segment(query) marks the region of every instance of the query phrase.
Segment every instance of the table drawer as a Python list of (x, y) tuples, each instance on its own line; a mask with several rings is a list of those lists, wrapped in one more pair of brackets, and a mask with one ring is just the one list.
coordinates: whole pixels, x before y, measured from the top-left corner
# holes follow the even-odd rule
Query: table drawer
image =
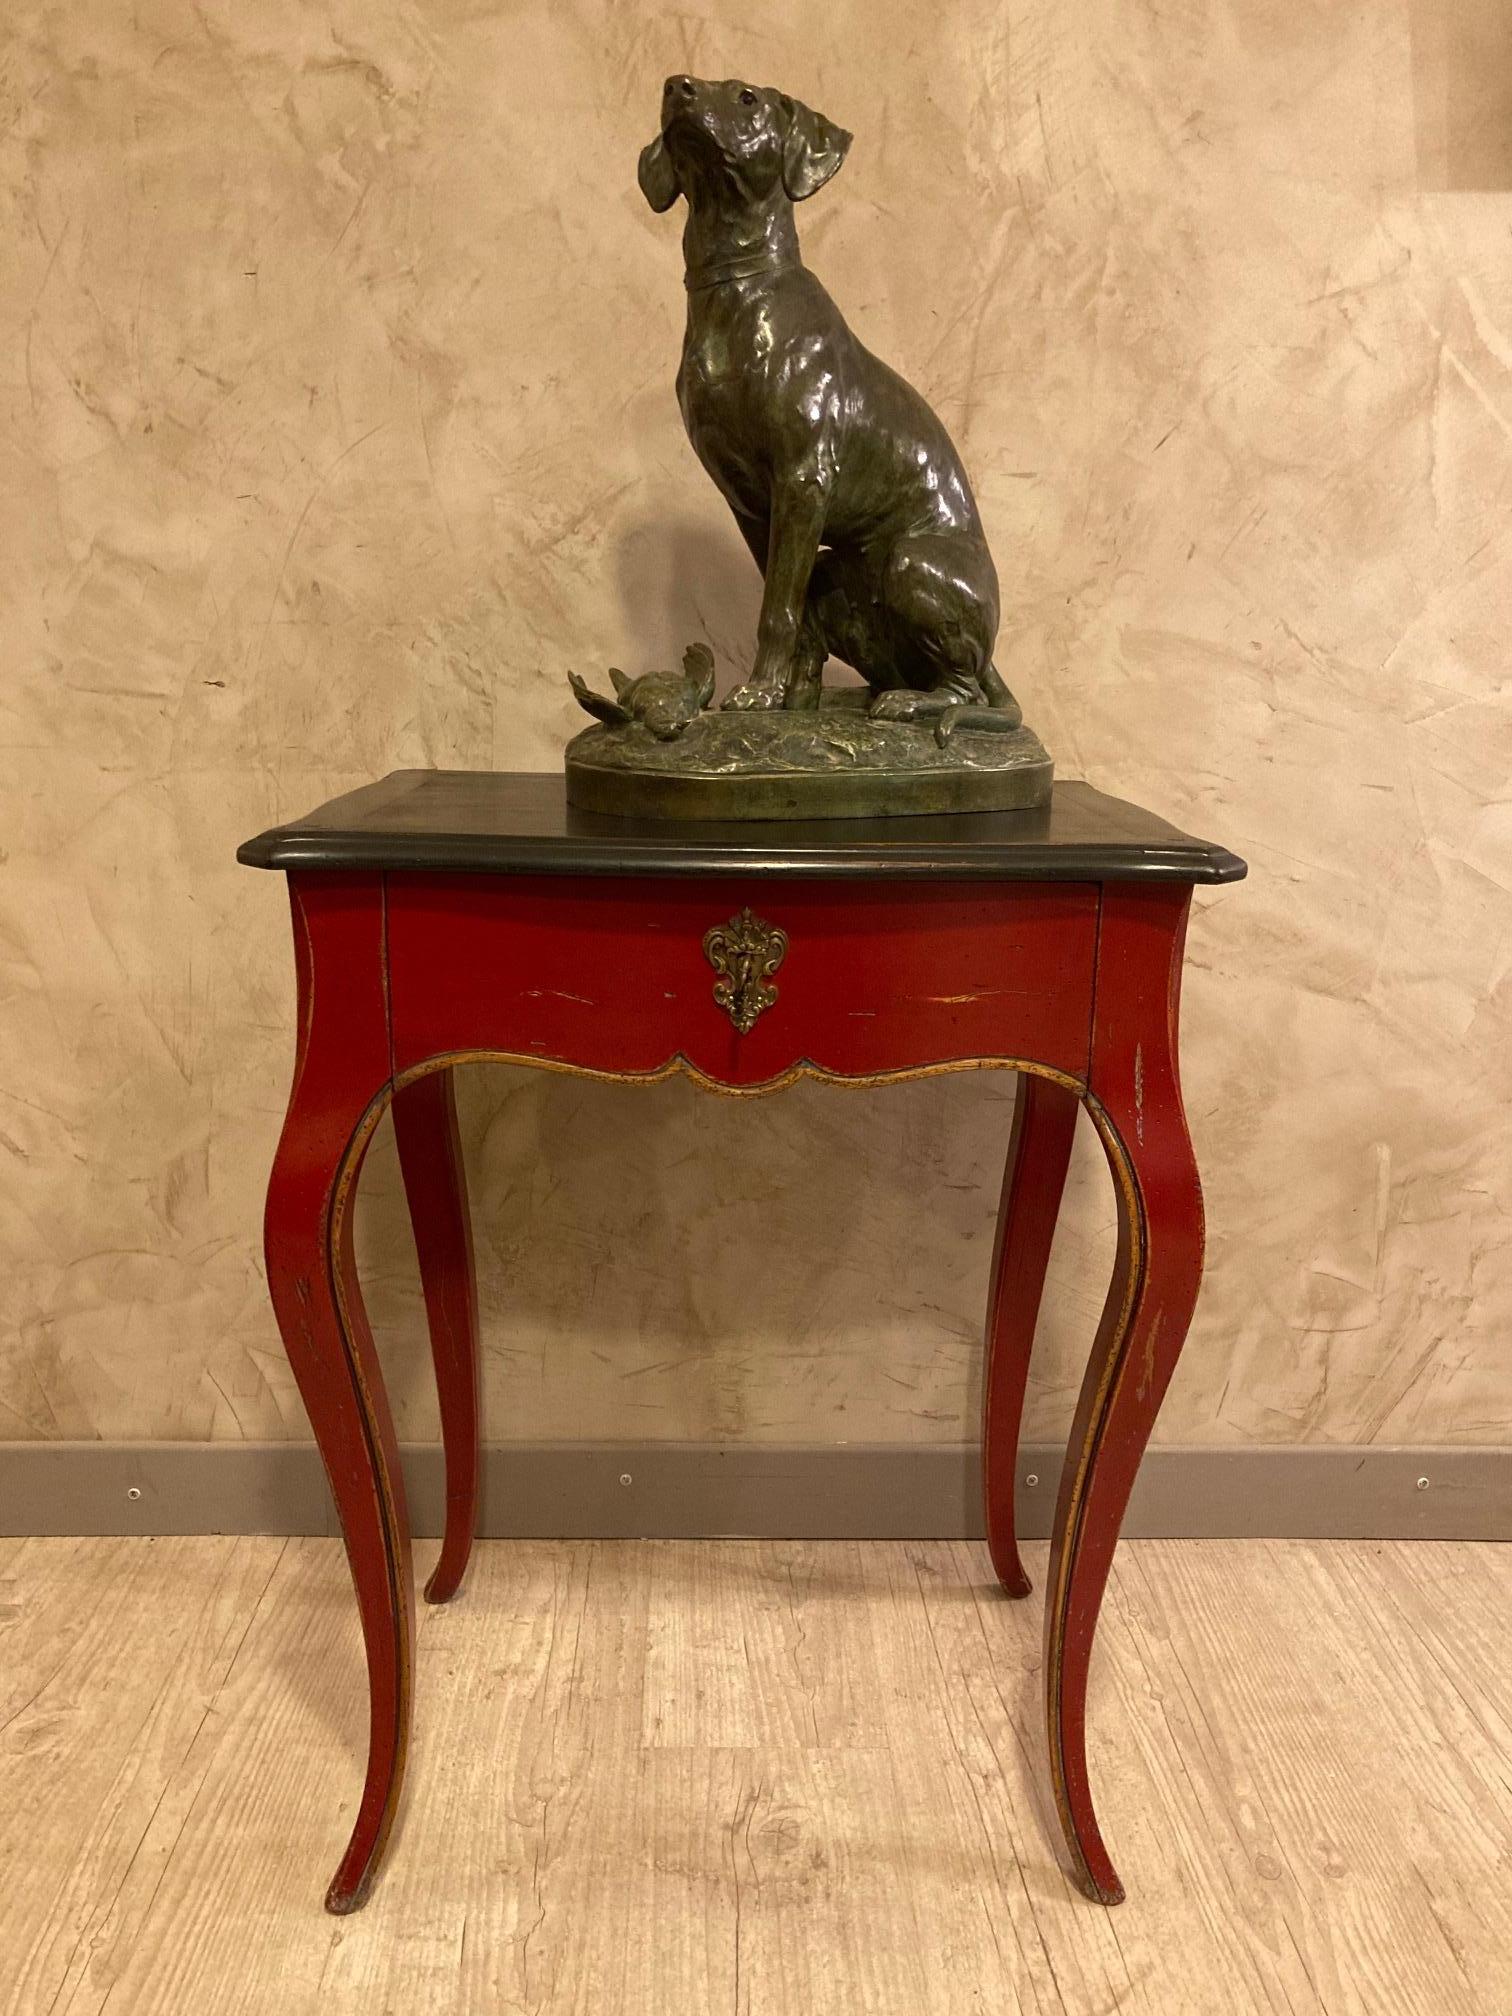
[[(757, 1086), (806, 1061), (834, 1075), (865, 1076), (978, 1057), (1025, 1058), (1084, 1078), (1089, 1051), (1098, 890), (1083, 884), (895, 883), (883, 886), (776, 880), (439, 876), (411, 873), (386, 877), (387, 957), (396, 1070), (401, 1073), (435, 1055), (486, 1051), (618, 1074), (649, 1074), (681, 1056), (710, 1079), (736, 1086)], [(768, 982), (775, 995), (742, 1032), (731, 1009), (755, 1009), (749, 988), (742, 993), (738, 946), (725, 945), (729, 1006), (716, 1001), (717, 971), (705, 938), (747, 912), (787, 940)]]

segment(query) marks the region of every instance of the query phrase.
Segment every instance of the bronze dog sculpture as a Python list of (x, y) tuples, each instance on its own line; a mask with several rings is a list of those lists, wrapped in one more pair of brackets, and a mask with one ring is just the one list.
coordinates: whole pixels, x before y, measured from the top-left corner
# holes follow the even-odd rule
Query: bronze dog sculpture
[(688, 314), (676, 392), (693, 448), (729, 504), (765, 581), (751, 677), (723, 703), (738, 708), (817, 708), (825, 656), (832, 654), (863, 674), (878, 718), (933, 720), (939, 740), (957, 725), (1012, 731), (1023, 716), (992, 662), (999, 612), (997, 578), (968, 481), (944, 427), (917, 392), (858, 342), (829, 296), (801, 261), (793, 210), (840, 169), (852, 136), (809, 108), (774, 89), (674, 75), (664, 85), (661, 132), (640, 154), (639, 185), (654, 211), (666, 211), (681, 194), (689, 205), (684, 241)]

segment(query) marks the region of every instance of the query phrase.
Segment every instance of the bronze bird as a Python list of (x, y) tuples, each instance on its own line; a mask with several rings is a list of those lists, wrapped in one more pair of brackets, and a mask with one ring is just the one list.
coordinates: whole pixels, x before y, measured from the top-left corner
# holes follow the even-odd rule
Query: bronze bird
[(681, 735), (691, 720), (711, 703), (715, 683), (715, 663), (712, 650), (704, 643), (693, 643), (683, 652), (683, 672), (654, 671), (632, 678), (613, 666), (608, 671), (616, 693), (614, 699), (595, 693), (577, 673), (569, 672), (569, 682), (580, 705), (596, 718), (613, 726), (639, 722), (658, 740), (669, 741)]

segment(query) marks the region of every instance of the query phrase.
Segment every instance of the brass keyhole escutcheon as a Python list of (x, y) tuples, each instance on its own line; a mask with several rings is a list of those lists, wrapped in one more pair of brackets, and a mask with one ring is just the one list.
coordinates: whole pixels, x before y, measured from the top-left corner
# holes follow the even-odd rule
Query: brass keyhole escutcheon
[(727, 1012), (738, 1034), (748, 1034), (761, 1014), (777, 1001), (777, 989), (769, 979), (781, 963), (789, 946), (786, 932), (765, 922), (746, 907), (737, 916), (705, 933), (703, 949), (717, 976), (713, 990), (714, 1002)]

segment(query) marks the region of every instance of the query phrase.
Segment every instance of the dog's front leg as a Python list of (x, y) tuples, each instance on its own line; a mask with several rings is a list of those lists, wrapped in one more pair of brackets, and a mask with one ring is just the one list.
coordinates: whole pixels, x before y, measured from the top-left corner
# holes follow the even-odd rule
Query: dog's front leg
[(755, 663), (749, 681), (734, 689), (723, 704), (728, 708), (749, 709), (781, 708), (787, 699), (808, 585), (823, 534), (830, 484), (820, 469), (811, 464), (780, 481), (774, 493)]

